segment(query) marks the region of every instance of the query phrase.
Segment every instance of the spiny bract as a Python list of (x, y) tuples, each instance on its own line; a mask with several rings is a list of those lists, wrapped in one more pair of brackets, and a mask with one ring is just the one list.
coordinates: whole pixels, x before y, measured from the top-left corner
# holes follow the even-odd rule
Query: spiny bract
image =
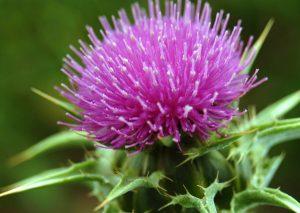
[(252, 44), (252, 37), (245, 46), (241, 41), (240, 36), (242, 29), (239, 21), (232, 31), (227, 30), (229, 15), (224, 16), (223, 11), (219, 12), (214, 20), (211, 19), (211, 8), (206, 2), (202, 8), (200, 2), (196, 5), (187, 0), (182, 13), (182, 5), (180, 0), (176, 3), (166, 0), (164, 14), (160, 8), (160, 2), (149, 0), (149, 7), (148, 14), (135, 3), (132, 7), (132, 12), (134, 19), (134, 24), (130, 22), (124, 10), (119, 11), (119, 19), (113, 17), (113, 28), (105, 17), (99, 18), (104, 30), (100, 31), (102, 39), (98, 38), (91, 27), (86, 28), (92, 44), (88, 45), (82, 42), (80, 50), (71, 47), (81, 60), (79, 64), (71, 57), (67, 55), (63, 72), (70, 78), (71, 88), (64, 85), (59, 90), (63, 96), (79, 107), (82, 118), (75, 118), (78, 124), (69, 124), (74, 129), (87, 132), (93, 139), (110, 148), (118, 149), (123, 148), (131, 148), (139, 150), (154, 143), (159, 137), (171, 136), (174, 142), (179, 146), (182, 132), (203, 140), (207, 139), (211, 133), (226, 125), (232, 118), (241, 112), (231, 104), (266, 79), (256, 82), (256, 73), (251, 77), (242, 72), (253, 60), (255, 53)]

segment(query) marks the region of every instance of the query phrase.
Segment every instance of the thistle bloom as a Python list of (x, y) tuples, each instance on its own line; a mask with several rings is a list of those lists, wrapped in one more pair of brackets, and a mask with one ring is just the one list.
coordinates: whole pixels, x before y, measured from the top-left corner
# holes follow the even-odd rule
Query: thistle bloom
[(63, 71), (70, 79), (71, 87), (63, 85), (59, 92), (80, 109), (81, 118), (75, 118), (77, 123), (71, 126), (76, 130), (85, 131), (95, 140), (108, 147), (116, 149), (123, 148), (132, 148), (139, 150), (154, 143), (159, 137), (171, 136), (174, 142), (179, 146), (182, 133), (197, 137), (202, 140), (208, 139), (210, 133), (225, 126), (235, 116), (240, 114), (239, 110), (231, 104), (266, 79), (257, 82), (256, 73), (251, 77), (242, 72), (253, 60), (255, 52), (251, 47), (252, 39), (244, 46), (240, 38), (242, 29), (239, 21), (232, 31), (227, 30), (229, 15), (224, 16), (223, 11), (219, 12), (214, 20), (211, 19), (211, 7), (206, 3), (202, 8), (199, 1), (196, 6), (187, 0), (182, 14), (182, 6), (180, 0), (176, 3), (165, 0), (165, 13), (160, 10), (159, 1), (154, 2), (149, 0), (149, 9), (148, 14), (135, 3), (132, 7), (134, 23), (130, 22), (124, 10), (120, 10), (118, 19), (114, 17), (112, 27), (104, 16), (99, 19), (104, 29), (100, 32), (102, 36), (101, 41), (96, 35), (92, 28), (88, 27), (88, 34), (92, 44), (88, 45), (80, 41), (81, 46), (80, 50), (72, 48), (82, 62), (78, 63), (71, 57), (67, 56)]

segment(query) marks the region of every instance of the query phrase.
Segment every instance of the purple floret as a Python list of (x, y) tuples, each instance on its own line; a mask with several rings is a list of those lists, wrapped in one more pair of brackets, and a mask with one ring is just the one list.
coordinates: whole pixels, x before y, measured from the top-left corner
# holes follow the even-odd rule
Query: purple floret
[(70, 88), (63, 84), (59, 92), (80, 109), (81, 118), (75, 119), (77, 124), (71, 125), (73, 129), (87, 132), (94, 140), (107, 147), (116, 149), (129, 148), (140, 150), (156, 142), (159, 137), (171, 136), (176, 144), (180, 146), (182, 133), (204, 140), (208, 139), (211, 133), (225, 126), (235, 116), (240, 114), (239, 110), (233, 106), (233, 102), (266, 79), (257, 82), (257, 70), (252, 77), (242, 72), (253, 60), (255, 52), (251, 47), (252, 39), (244, 46), (241, 41), (240, 36), (242, 29), (239, 21), (232, 31), (227, 30), (229, 15), (224, 16), (223, 11), (219, 12), (214, 20), (211, 19), (211, 8), (206, 2), (202, 9), (200, 3), (194, 5), (189, 1), (185, 1), (184, 12), (180, 13), (182, 9), (181, 0), (176, 3), (165, 0), (165, 12), (162, 13), (158, 1), (149, 0), (149, 9), (148, 14), (135, 3), (132, 7), (132, 12), (134, 19), (134, 24), (130, 23), (125, 11), (121, 10), (118, 19), (113, 17), (114, 26), (111, 26), (105, 17), (99, 18), (104, 30), (100, 32), (102, 36), (101, 41), (97, 36), (92, 28), (88, 27), (88, 34), (91, 41), (91, 45), (80, 42), (81, 46), (80, 50), (72, 49), (80, 59), (80, 64), (68, 55), (65, 61), (63, 72), (69, 77), (71, 84)]

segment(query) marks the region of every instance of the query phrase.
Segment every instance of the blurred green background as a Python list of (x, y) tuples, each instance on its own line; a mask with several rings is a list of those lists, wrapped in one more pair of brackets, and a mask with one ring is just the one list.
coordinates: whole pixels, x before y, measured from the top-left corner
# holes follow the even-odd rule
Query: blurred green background
[[(30, 91), (30, 87), (35, 87), (56, 96), (58, 96), (52, 87), (67, 79), (59, 71), (62, 64), (62, 58), (69, 52), (69, 44), (76, 44), (79, 37), (87, 41), (85, 26), (88, 24), (99, 30), (98, 15), (105, 15), (110, 16), (117, 13), (118, 9), (125, 7), (128, 12), (132, 0), (0, 0), (0, 135), (0, 187), (6, 185), (44, 170), (68, 164), (68, 160), (79, 161), (83, 155), (82, 150), (66, 150), (48, 154), (13, 168), (8, 166), (7, 161), (10, 157), (47, 136), (62, 129), (55, 122), (64, 119), (64, 114), (61, 110), (35, 95)], [(300, 88), (300, 0), (210, 0), (215, 12), (222, 8), (231, 13), (231, 25), (239, 19), (243, 19), (244, 35), (253, 35), (257, 37), (269, 19), (274, 18), (275, 24), (256, 62), (256, 67), (261, 69), (260, 76), (269, 76), (269, 81), (253, 91), (243, 99), (243, 105), (256, 105), (259, 110), (271, 102)], [(91, 212), (96, 203), (95, 199), (89, 198), (88, 192), (84, 187), (76, 185), (46, 188), (0, 199), (0, 212), (20, 213), (59, 212), (69, 212), (76, 213)], [(280, 146), (275, 152), (286, 152), (286, 158), (271, 186), (276, 187), (280, 186), (282, 190), (294, 196), (300, 201), (300, 173), (299, 169), (300, 155), (300, 141), (295, 141)], [(300, 107), (289, 115), (292, 116), (300, 116)], [(139, 2), (146, 6), (146, 0)]]

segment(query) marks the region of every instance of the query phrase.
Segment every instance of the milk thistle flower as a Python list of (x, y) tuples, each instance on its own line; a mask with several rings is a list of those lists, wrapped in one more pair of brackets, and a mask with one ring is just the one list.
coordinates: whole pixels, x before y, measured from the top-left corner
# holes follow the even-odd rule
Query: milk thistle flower
[(113, 149), (128, 148), (140, 150), (156, 142), (159, 137), (171, 136), (174, 142), (179, 146), (182, 133), (205, 140), (214, 132), (223, 127), (235, 116), (240, 114), (239, 109), (232, 104), (251, 89), (267, 79), (257, 80), (257, 70), (252, 77), (242, 71), (253, 61), (255, 53), (252, 47), (252, 37), (245, 46), (240, 38), (242, 27), (239, 21), (232, 31), (227, 30), (229, 15), (224, 16), (223, 11), (219, 12), (213, 21), (210, 6), (206, 3), (201, 7), (200, 1), (195, 5), (187, 0), (182, 11), (182, 4), (180, 0), (176, 3), (166, 0), (164, 14), (160, 8), (160, 2), (149, 0), (149, 9), (148, 14), (135, 3), (132, 7), (132, 12), (135, 22), (131, 24), (124, 10), (119, 11), (119, 19), (113, 17), (113, 27), (105, 17), (101, 17), (100, 21), (104, 29), (101, 33), (103, 39), (99, 39), (91, 27), (87, 27), (91, 45), (86, 44), (80, 41), (81, 46), (80, 50), (71, 47), (81, 61), (77, 62), (69, 55), (65, 60), (65, 66), (62, 70), (70, 78), (72, 89), (63, 84), (59, 92), (79, 108), (82, 116), (72, 128), (86, 132), (96, 141)]
[[(283, 159), (283, 155), (268, 154), (274, 146), (289, 140), (300, 138), (300, 118), (281, 118), (300, 103), (300, 91), (295, 92), (268, 106), (257, 114), (254, 110), (242, 117), (237, 105), (239, 98), (267, 79), (257, 80), (257, 69), (252, 76), (248, 75), (254, 60), (273, 24), (272, 19), (252, 46), (252, 37), (244, 46), (240, 38), (241, 28), (240, 22), (231, 30), (227, 30), (229, 16), (220, 11), (211, 21), (211, 8), (207, 3), (201, 6), (199, 1), (196, 5), (187, 0), (183, 6), (180, 0), (175, 3), (165, 0), (165, 9), (160, 11), (160, 1), (149, 0), (149, 12), (144, 11), (136, 3), (132, 8), (134, 23), (130, 22), (124, 10), (119, 11), (119, 18), (113, 18), (113, 27), (106, 18), (99, 18), (103, 26), (102, 39), (98, 38), (92, 28), (88, 27), (88, 34), (91, 41), (91, 46), (80, 41), (81, 49), (72, 48), (81, 61), (77, 62), (70, 56), (66, 57), (63, 72), (69, 77), (70, 86), (63, 85), (58, 89), (71, 103), (67, 103), (36, 89), (32, 91), (70, 112), (69, 116), (75, 120), (75, 124), (63, 123), (76, 131), (63, 131), (50, 136), (12, 158), (9, 162), (14, 165), (33, 158), (50, 150), (81, 145), (89, 151), (81, 162), (72, 164), (66, 167), (47, 171), (3, 188), (0, 192), (1, 197), (34, 189), (73, 182), (90, 182), (91, 193), (99, 202), (94, 211), (113, 212), (189, 212), (212, 213), (221, 212), (242, 213), (261, 205), (273, 205), (300, 213), (300, 203), (289, 195), (269, 185)], [(146, 147), (157, 142), (167, 146), (157, 145), (146, 151), (140, 152)], [(96, 149), (95, 144), (110, 149)], [(138, 154), (128, 156), (128, 150)], [(228, 137), (215, 137), (224, 133)], [(174, 140), (165, 140), (160, 137), (168, 137)], [(207, 143), (197, 143), (192, 141), (204, 141)], [(229, 122), (236, 116), (236, 122)], [(177, 147), (184, 148), (179, 153)], [(96, 141), (93, 145), (88, 141)]]

